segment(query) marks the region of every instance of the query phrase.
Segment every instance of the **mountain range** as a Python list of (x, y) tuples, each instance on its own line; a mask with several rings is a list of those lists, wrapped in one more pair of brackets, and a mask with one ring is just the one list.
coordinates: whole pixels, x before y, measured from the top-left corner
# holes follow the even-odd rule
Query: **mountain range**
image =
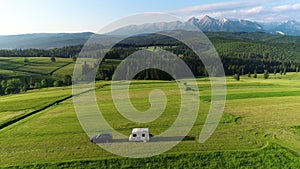
[(77, 33), (42, 33), (32, 34), (12, 35), (0, 36), (0, 49), (21, 49), (34, 48), (43, 49), (58, 48), (66, 46), (77, 45), (81, 45), (85, 43), (92, 35), (98, 37), (101, 41), (109, 43), (115, 36), (130, 35), (143, 34), (148, 33), (152, 33), (169, 30), (187, 30), (193, 25), (197, 27), (204, 32), (261, 32), (271, 34), (275, 34), (296, 36), (300, 36), (300, 23), (296, 21), (292, 20), (282, 23), (277, 22), (271, 23), (261, 23), (252, 21), (244, 20), (235, 20), (226, 18), (216, 19), (209, 16), (204, 16), (203, 18), (199, 18), (193, 17), (184, 22), (177, 21), (173, 22), (167, 22), (151, 23), (140, 25), (131, 25), (120, 28), (108, 33), (104, 34), (95, 34), (91, 32)]
[(192, 24), (204, 32), (263, 32), (273, 34), (278, 34), (296, 36), (300, 36), (300, 23), (296, 21), (292, 20), (282, 23), (262, 23), (246, 20), (233, 20), (226, 18), (216, 19), (206, 15), (202, 18), (193, 17), (184, 22), (177, 21), (173, 22), (164, 22), (147, 24), (139, 25), (132, 25), (124, 27), (118, 29), (108, 33), (110, 35), (126, 35), (147, 33), (151, 33), (168, 30), (189, 29)]
[(207, 16), (206, 16), (201, 19), (199, 19), (195, 17), (190, 18), (185, 24), (190, 23), (194, 24), (197, 27), (201, 30), (205, 32), (258, 32), (263, 31), (263, 27), (257, 23), (245, 20), (231, 20), (226, 18), (218, 19), (220, 20)]
[(284, 23), (281, 24), (274, 28), (270, 29), (270, 33), (276, 33), (289, 35), (300, 36), (300, 23), (294, 20), (289, 20), (288, 22)]
[(92, 36), (93, 36), (93, 40), (97, 41), (101, 39), (102, 44), (109, 44), (113, 41), (114, 41), (115, 36), (102, 34), (96, 34), (92, 32), (83, 32), (81, 33), (36, 33), (30, 34), (10, 35), (6, 35), (0, 36), (0, 49), (27, 49), (31, 48), (40, 49), (46, 49), (59, 48), (67, 46), (83, 45)]
[(87, 32), (83, 33), (40, 33), (28, 34), (14, 35), (0, 36), (0, 48), (5, 49), (15, 49), (22, 48), (20, 49), (29, 48), (37, 48), (41, 49), (56, 48), (68, 45), (73, 45), (84, 44), (86, 41), (93, 33)]

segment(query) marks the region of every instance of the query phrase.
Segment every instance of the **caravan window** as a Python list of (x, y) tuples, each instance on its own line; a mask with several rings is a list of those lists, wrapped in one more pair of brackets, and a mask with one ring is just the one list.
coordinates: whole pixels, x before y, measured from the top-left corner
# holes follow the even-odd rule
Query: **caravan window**
[(138, 135), (134, 134), (131, 136), (135, 137)]
[(145, 137), (145, 134), (142, 134), (142, 137)]

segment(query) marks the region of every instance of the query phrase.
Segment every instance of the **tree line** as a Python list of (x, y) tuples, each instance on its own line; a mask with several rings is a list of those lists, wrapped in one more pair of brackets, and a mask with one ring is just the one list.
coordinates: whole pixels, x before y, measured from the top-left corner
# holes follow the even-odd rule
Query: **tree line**
[[(223, 36), (212, 34), (210, 34), (209, 37), (217, 51), (223, 64), (224, 70), (226, 75), (233, 75), (237, 74), (241, 75), (259, 73), (264, 73), (266, 69), (269, 72), (294, 72), (299, 71), (300, 63), (300, 44), (297, 40), (291, 42), (282, 40), (272, 41), (267, 41), (268, 38), (274, 38), (273, 35), (264, 35), (264, 40), (255, 40), (255, 38), (246, 38), (237, 34), (232, 39), (230, 35)], [(181, 58), (190, 68), (193, 73), (196, 77), (207, 76), (208, 74), (203, 64), (197, 55), (183, 43), (166, 36), (154, 34), (147, 34), (128, 38), (115, 45), (110, 51), (106, 53), (105, 59), (111, 59), (123, 60), (130, 55), (135, 52), (142, 49), (146, 49), (150, 47), (159, 48), (172, 52)], [(0, 50), (0, 56), (13, 56), (18, 57), (31, 56), (66, 57), (74, 57), (75, 59), (83, 46), (81, 44), (76, 46), (71, 46), (46, 50), (38, 49), (30, 49)], [(97, 71), (96, 76), (96, 80), (111, 80), (117, 65), (105, 62), (104, 60)], [(136, 79), (170, 79), (170, 76), (166, 76), (163, 71), (152, 69), (148, 69), (135, 76)], [(86, 71), (93, 68), (93, 65), (84, 65)]]
[(0, 49), (0, 57), (56, 57), (67, 58), (76, 57), (82, 49), (83, 45), (78, 45), (74, 46), (68, 46), (60, 48), (46, 49), (11, 49), (13, 50), (5, 49)]
[(44, 79), (40, 80), (40, 81), (31, 77), (29, 78), (14, 78), (6, 80), (1, 80), (0, 78), (0, 95), (14, 94), (27, 91), (27, 90), (45, 88), (50, 87), (54, 87), (67, 86), (72, 84), (72, 79), (71, 75), (65, 75), (64, 78), (64, 80), (54, 80)]
[[(241, 53), (235, 51), (231, 53), (227, 52), (224, 52), (227, 45), (215, 48), (219, 54), (226, 75), (233, 75), (237, 74), (242, 75), (258, 73), (264, 73), (265, 71), (272, 72), (280, 73), (280, 74), (288, 72), (299, 72), (300, 62), (298, 62), (299, 57), (291, 52), (286, 51), (285, 53), (272, 54), (272, 52), (268, 53), (268, 50), (265, 50), (265, 53), (261, 54), (261, 49), (255, 48), (249, 52), (244, 51)], [(204, 65), (197, 55), (187, 47), (184, 45), (177, 46), (166, 46), (160, 47), (175, 54), (181, 58), (189, 67), (195, 76), (198, 77), (209, 76)], [(134, 79), (158, 79), (165, 80), (170, 78), (166, 76), (162, 71), (149, 69), (141, 72)], [(97, 80), (107, 79), (107, 80), (111, 79), (116, 66), (116, 65), (104, 68), (100, 66), (97, 73)], [(127, 57), (126, 55), (121, 58), (119, 53), (118, 48), (114, 48), (112, 53), (114, 53), (114, 57), (111, 57), (111, 53), (109, 58), (119, 59), (121, 60)], [(141, 49), (141, 47), (137, 47), (136, 50), (137, 51)], [(133, 66), (129, 66), (130, 68), (135, 67)], [(284, 48), (287, 44), (282, 46)], [(268, 49), (272, 51), (272, 48)], [(105, 60), (103, 65), (105, 65)]]

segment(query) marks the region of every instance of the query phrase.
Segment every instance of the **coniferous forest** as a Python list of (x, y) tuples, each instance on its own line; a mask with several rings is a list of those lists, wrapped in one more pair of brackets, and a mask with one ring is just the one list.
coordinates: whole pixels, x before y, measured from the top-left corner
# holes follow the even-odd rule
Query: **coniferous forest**
[[(284, 74), (287, 72), (298, 72), (300, 65), (300, 37), (276, 35), (271, 35), (264, 33), (230, 33), (220, 32), (218, 33), (206, 33), (206, 34), (214, 46), (222, 62), (224, 69), (226, 75), (233, 75), (237, 74), (242, 75), (247, 74), (262, 73), (266, 71), (274, 73)], [(146, 34), (128, 38), (115, 45), (110, 51), (106, 53), (105, 59), (112, 59), (121, 61), (128, 56), (138, 50), (152, 48), (158, 48), (169, 51), (180, 57), (188, 65), (195, 76), (200, 77), (208, 75), (199, 57), (184, 44), (171, 38), (156, 34)], [(76, 46), (70, 46), (45, 50), (46, 49), (26, 49), (0, 50), (0, 57), (62, 57), (64, 58), (71, 57), (75, 60), (84, 45), (78, 45)], [(160, 70), (147, 69), (134, 77), (137, 79), (157, 79), (170, 80), (173, 78)], [(117, 66), (116, 64), (107, 63), (103, 60), (98, 70), (96, 79), (98, 80), (111, 79), (114, 72)]]

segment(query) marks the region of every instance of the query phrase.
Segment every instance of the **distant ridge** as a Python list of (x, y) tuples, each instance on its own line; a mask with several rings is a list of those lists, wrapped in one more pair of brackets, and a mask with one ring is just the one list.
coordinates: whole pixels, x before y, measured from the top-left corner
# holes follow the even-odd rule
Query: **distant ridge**
[(89, 32), (84, 32), (82, 33), (36, 33), (32, 34), (10, 35), (4, 35), (0, 36), (0, 48), (5, 49), (22, 49), (33, 48), (42, 49), (59, 48), (61, 47), (75, 45), (83, 44), (95, 33)]
[(106, 34), (111, 35), (129, 35), (147, 33), (153, 33), (161, 31), (170, 30), (174, 30), (185, 29), (192, 25), (198, 27), (201, 31), (206, 32), (263, 32), (273, 34), (289, 35), (296, 36), (300, 36), (300, 23), (296, 21), (288, 21), (284, 23), (261, 23), (253, 21), (245, 20), (233, 20), (226, 18), (216, 19), (207, 15), (202, 18), (192, 17), (185, 22), (181, 22), (177, 21), (173, 22), (164, 22), (147, 24), (139, 25), (131, 25), (124, 27), (118, 29)]
[(233, 20), (226, 18), (216, 19), (207, 15), (202, 18), (191, 17), (191, 18), (184, 22), (177, 21), (171, 22), (167, 22), (151, 23), (140, 25), (131, 25), (123, 27), (113, 31), (106, 34), (96, 34), (91, 32), (73, 33), (39, 33), (16, 35), (0, 35), (0, 49), (26, 49), (30, 48), (43, 49), (59, 48), (67, 46), (82, 45), (92, 36), (96, 37), (96, 39), (100, 39), (102, 43), (109, 43), (113, 41), (115, 36), (129, 35), (133, 35), (149, 33), (154, 33), (162, 31), (171, 30), (184, 30), (188, 29), (192, 25), (197, 27), (204, 32), (244, 32), (248, 33), (255, 32), (261, 32), (271, 34), (285, 35), (300, 36), (300, 23), (296, 21), (292, 20), (282, 23), (277, 22), (271, 23), (260, 23), (252, 21), (244, 20)]

